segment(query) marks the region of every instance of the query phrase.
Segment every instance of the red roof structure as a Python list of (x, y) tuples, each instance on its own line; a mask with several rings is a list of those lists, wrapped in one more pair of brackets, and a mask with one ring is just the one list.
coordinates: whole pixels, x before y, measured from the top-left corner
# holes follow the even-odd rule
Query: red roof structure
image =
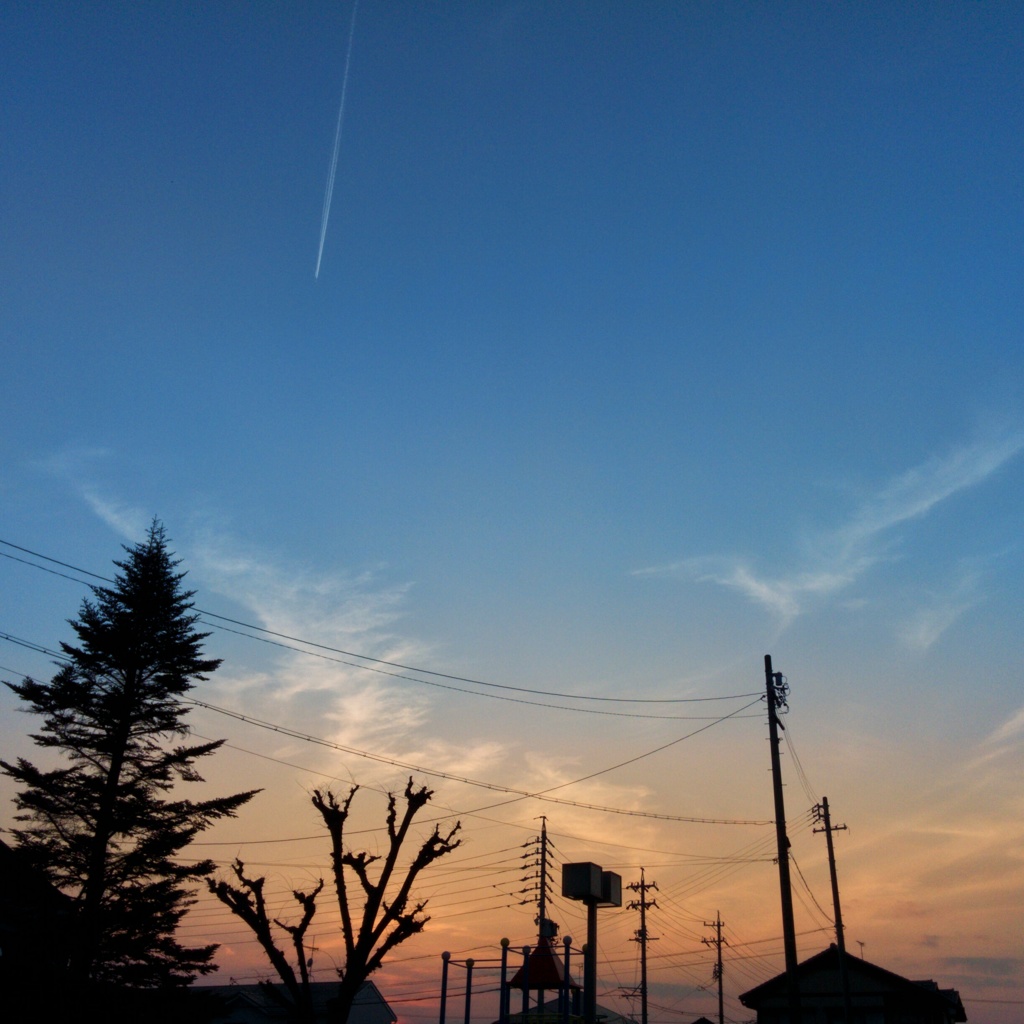
[[(520, 967), (508, 984), (510, 988), (524, 989), (524, 983), (531, 990), (553, 991), (561, 989), (565, 983), (564, 961), (553, 948), (551, 938), (542, 936), (530, 954), (526, 964)], [(568, 989), (578, 990), (580, 986), (569, 975)]]

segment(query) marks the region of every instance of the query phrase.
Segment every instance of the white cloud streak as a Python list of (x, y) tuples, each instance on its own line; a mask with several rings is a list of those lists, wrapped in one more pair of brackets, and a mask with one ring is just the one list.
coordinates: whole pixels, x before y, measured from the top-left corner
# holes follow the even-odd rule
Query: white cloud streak
[(136, 506), (106, 496), (95, 482), (98, 469), (112, 461), (116, 455), (114, 450), (100, 446), (70, 445), (33, 464), (39, 469), (65, 482), (74, 488), (94, 514), (117, 534), (130, 541), (137, 541), (143, 538), (152, 516)]
[(964, 614), (980, 602), (982, 598), (980, 591), (981, 574), (976, 568), (963, 569), (949, 590), (945, 593), (933, 596), (927, 605), (917, 610), (899, 630), (900, 637), (908, 647), (919, 652), (926, 651)]
[[(738, 557), (696, 557), (636, 571), (638, 575), (675, 575), (701, 582), (711, 582), (739, 592), (775, 615), (783, 628), (793, 622), (814, 600), (831, 596), (849, 587), (886, 556), (893, 532), (902, 525), (925, 516), (943, 501), (980, 484), (1024, 448), (1024, 434), (1016, 430), (962, 445), (941, 456), (936, 456), (898, 476), (863, 502), (844, 523), (813, 538), (808, 565), (774, 578), (756, 571), (748, 560)], [(903, 640), (921, 651), (931, 645), (960, 614), (977, 602), (977, 574), (963, 576), (950, 594), (919, 613), (917, 618), (904, 626)]]
[[(410, 763), (421, 763), (453, 774), (483, 774), (503, 757), (503, 745), (485, 739), (467, 740), (456, 723), (437, 721), (433, 690), (399, 677), (407, 673), (314, 648), (309, 651), (272, 648), (272, 663), (254, 672), (226, 664), (213, 679), (229, 705), (345, 747), (369, 751), (377, 757)], [(273, 563), (265, 557), (241, 551), (236, 541), (207, 529), (189, 551), (189, 564), (204, 585), (246, 609), (239, 617), (279, 634), (305, 638), (323, 645), (397, 663), (421, 665), (432, 660), (430, 646), (404, 635), (400, 628), (412, 584), (388, 583), (377, 573), (295, 569)], [(320, 748), (318, 756), (335, 763), (339, 754)]]
[(1024, 706), (1015, 712), (986, 738), (985, 745), (992, 746), (1000, 746), (1017, 742), (1024, 737)]
[(318, 279), (321, 265), (327, 228), (330, 212), (342, 134), (345, 104), (358, 6), (358, 0), (355, 0), (352, 11), (348, 43), (345, 62), (341, 95), (331, 162), (325, 192), (322, 215), (322, 220), (318, 252), (314, 278)]
[[(991, 766), (1000, 762), (1019, 765), (1023, 763), (1020, 756), (1020, 748), (1024, 741), (1024, 706), (1010, 714), (985, 737), (978, 746), (974, 758), (964, 763), (964, 771), (975, 772), (982, 770), (987, 773), (980, 776), (987, 791), (991, 795), (992, 776), (986, 772)], [(1015, 793), (1019, 800), (1020, 786), (1015, 785)], [(1016, 774), (1020, 774), (1019, 767)]]
[(82, 488), (83, 498), (95, 514), (114, 531), (130, 541), (140, 541), (144, 536), (152, 517), (140, 508), (135, 506), (102, 496), (94, 486), (87, 485)]
[(841, 556), (854, 557), (858, 551), (875, 543), (878, 537), (898, 525), (924, 516), (940, 503), (958, 493), (980, 484), (1024, 448), (1024, 435), (1015, 432), (956, 447), (944, 456), (937, 456), (899, 476), (863, 505), (847, 524), (834, 534)]

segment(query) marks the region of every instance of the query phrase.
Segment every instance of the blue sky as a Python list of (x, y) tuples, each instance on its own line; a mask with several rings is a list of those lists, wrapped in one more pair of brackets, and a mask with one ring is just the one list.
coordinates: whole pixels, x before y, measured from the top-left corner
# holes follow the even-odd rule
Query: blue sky
[[(792, 683), (792, 731), (806, 775), (852, 828), (842, 864), (848, 928), (882, 966), (960, 986), (972, 1022), (1008, 1020), (1020, 991), (1021, 836), (1023, 390), (1021, 345), (1024, 15), (1012, 4), (362, 3), (357, 12), (337, 168), (319, 278), (314, 274), (352, 10), (351, 4), (7, 4), (0, 18), (6, 100), (0, 105), (4, 387), (0, 538), (101, 574), (155, 514), (165, 521), (203, 608), (326, 645), (486, 681), (589, 696), (719, 696), (759, 690), (767, 651)], [(529, 790), (583, 776), (678, 738), (686, 725), (549, 712), (405, 683), (216, 633), (215, 702), (383, 755)], [(731, 721), (634, 766), (568, 790), (581, 800), (680, 815), (771, 817), (763, 718)], [(51, 647), (65, 636), (82, 588), (4, 558), (1, 630)], [(779, 932), (770, 876), (762, 872), (699, 897), (695, 919), (721, 912), (751, 940)], [(306, 777), (267, 765), (265, 822), (292, 813), (304, 835)], [(601, 859), (586, 843), (621, 833), (622, 821), (540, 806), (512, 810), (523, 829), (540, 813), (581, 815), (579, 859)], [(829, 895), (819, 842), (808, 830), (806, 858), (818, 898)], [(743, 845), (650, 832), (648, 849)], [(46, 659), (3, 645), (7, 670), (46, 674)], [(365, 784), (395, 784), (382, 766), (356, 760), (344, 770)], [(4, 745), (24, 742), (10, 698), (3, 697)], [(330, 757), (298, 742), (286, 756), (323, 771)], [(444, 805), (464, 813), (477, 796), (443, 782)], [(214, 716), (203, 726), (236, 739), (232, 721)]]

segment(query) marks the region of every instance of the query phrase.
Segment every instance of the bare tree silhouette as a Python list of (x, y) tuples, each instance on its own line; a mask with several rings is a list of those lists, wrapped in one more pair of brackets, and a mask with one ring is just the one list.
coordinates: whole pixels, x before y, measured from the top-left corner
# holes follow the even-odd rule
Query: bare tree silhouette
[[(422, 930), (429, 919), (425, 914), (426, 901), (414, 901), (412, 889), (422, 870), (460, 846), (460, 821), (444, 833), (436, 824), (409, 862), (402, 862), (401, 854), (416, 815), (432, 798), (433, 792), (409, 779), (404, 792), (404, 805), (400, 814), (396, 794), (388, 793), (387, 851), (380, 856), (346, 849), (344, 831), (358, 786), (353, 786), (342, 801), (329, 790), (313, 790), (312, 802), (324, 821), (331, 843), (332, 872), (345, 948), (345, 966), (337, 971), (340, 979), (335, 1017), (339, 1024), (346, 1023), (361, 985), (380, 967), (391, 950)], [(324, 884), (322, 878), (310, 893), (292, 891), (303, 912), (299, 924), (291, 925), (270, 917), (263, 896), (264, 878), (247, 878), (242, 861), (236, 860), (232, 868), (239, 885), (208, 880), (210, 891), (253, 930), (288, 994), (294, 1019), (305, 1024), (313, 1019), (308, 968), (311, 951), (304, 940)], [(272, 923), (290, 936), (296, 966), (274, 940)], [(352, 910), (358, 892), (365, 898), (361, 911)]]

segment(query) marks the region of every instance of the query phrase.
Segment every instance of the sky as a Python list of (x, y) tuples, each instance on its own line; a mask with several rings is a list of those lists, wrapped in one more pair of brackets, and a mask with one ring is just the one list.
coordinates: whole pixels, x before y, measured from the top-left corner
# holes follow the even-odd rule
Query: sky
[[(1024, 669), (1021, 524), (1024, 513), (1024, 132), (1024, 12), (1015, 4), (385, 2), (335, 3), (11, 3), (0, 11), (3, 424), (0, 442), (0, 658), (4, 679), (51, 674), (50, 651), (66, 639), (89, 582), (161, 518), (223, 666), (195, 690), (194, 731), (228, 742), (203, 770), (210, 793), (264, 788), (237, 818), (208, 831), (196, 853), (265, 874), (286, 916), (292, 890), (328, 872), (328, 850), (308, 794), (359, 784), (357, 841), (379, 850), (387, 793), (412, 776), (435, 791), (427, 817), (462, 823), (463, 845), (422, 884), (432, 920), (375, 978), (404, 1023), (436, 1019), (442, 950), (483, 961), (534, 940), (533, 842), (546, 822), (556, 865), (583, 860), (655, 884), (650, 1020), (665, 1024), (717, 1013), (708, 922), (722, 914), (727, 1020), (751, 1017), (736, 997), (784, 967), (763, 681), (766, 653), (790, 686), (782, 753), (801, 959), (832, 942), (829, 864), (810, 808), (829, 798), (848, 948), (891, 971), (959, 989), (972, 1024), (1017, 1021), (1024, 1003)], [(601, 910), (599, 1002), (638, 1015), (638, 913)], [(270, 974), (246, 931), (203, 897), (184, 928), (187, 939), (221, 942), (219, 983)], [(32, 755), (31, 722), (0, 692), (3, 756)], [(317, 917), (315, 977), (328, 981), (338, 960), (337, 922), (326, 903)], [(557, 897), (549, 911), (565, 936), (584, 937), (581, 907)], [(13, 824), (12, 787), (0, 779), (0, 827)], [(473, 1019), (493, 1019), (483, 994)]]

